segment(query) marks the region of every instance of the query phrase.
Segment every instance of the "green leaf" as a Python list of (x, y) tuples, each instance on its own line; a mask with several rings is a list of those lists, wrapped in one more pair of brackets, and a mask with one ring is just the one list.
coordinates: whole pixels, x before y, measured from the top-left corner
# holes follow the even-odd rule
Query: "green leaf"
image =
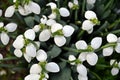
[(48, 56), (52, 58), (54, 58), (58, 56), (59, 56), (60, 52), (61, 54), (61, 49), (55, 45), (54, 45), (51, 50), (52, 51), (48, 51)]
[(28, 17), (26, 17), (24, 18), (26, 25), (30, 27), (31, 29), (34, 25), (34, 18), (30, 16)]
[(59, 73), (49, 75), (51, 76), (50, 79), (51, 80), (70, 80), (71, 78), (71, 72), (70, 68), (64, 67), (66, 68), (62, 69)]
[(111, 11), (112, 10), (106, 10), (108, 11), (104, 12), (103, 16), (100, 18), (104, 19), (108, 17), (110, 15)]

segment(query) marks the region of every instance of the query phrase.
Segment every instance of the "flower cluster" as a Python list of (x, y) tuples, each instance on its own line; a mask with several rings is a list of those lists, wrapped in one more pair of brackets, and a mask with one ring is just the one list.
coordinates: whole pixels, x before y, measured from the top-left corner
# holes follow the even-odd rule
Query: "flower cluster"
[[(97, 1), (98, 0), (69, 0), (71, 1), (63, 0), (13, 0), (11, 5), (4, 9), (0, 9), (0, 63), (9, 60), (20, 59), (15, 61), (16, 64), (22, 64), (21, 60), (22, 58), (23, 63), (26, 63), (25, 68), (30, 68), (29, 74), (25, 75), (24, 80), (61, 80), (89, 80), (87, 79), (94, 80), (103, 80), (105, 79), (98, 76), (104, 77), (98, 72), (106, 71), (105, 75), (106, 74), (114, 76), (118, 74), (119, 74), (120, 64), (119, 54), (114, 54), (114, 56), (110, 56), (114, 53), (120, 53), (120, 40), (119, 33), (120, 19), (116, 18), (120, 16), (119, 14), (114, 12), (118, 9), (110, 6), (112, 5), (116, 6), (117, 3), (111, 3), (115, 0), (111, 0), (106, 4), (102, 4), (107, 1), (102, 2), (101, 0)], [(6, 67), (6, 64), (0, 64), (0, 66)], [(111, 71), (111, 74), (108, 73), (109, 67)], [(1, 76), (3, 73), (8, 74), (4, 72), (0, 72)], [(118, 79), (113, 77), (112, 80), (116, 80)], [(110, 79), (105, 76), (106, 80)], [(18, 68), (13, 69), (17, 71)], [(109, 18), (113, 16), (113, 19)], [(5, 51), (8, 54), (4, 54)], [(108, 64), (110, 59), (110, 65)], [(0, 68), (0, 71), (2, 71), (2, 68)], [(14, 67), (13, 65), (9, 68)], [(9, 71), (13, 72), (12, 69)], [(5, 50), (3, 52), (2, 48)], [(8, 53), (13, 53), (9, 55)], [(4, 58), (7, 56), (9, 58)]]

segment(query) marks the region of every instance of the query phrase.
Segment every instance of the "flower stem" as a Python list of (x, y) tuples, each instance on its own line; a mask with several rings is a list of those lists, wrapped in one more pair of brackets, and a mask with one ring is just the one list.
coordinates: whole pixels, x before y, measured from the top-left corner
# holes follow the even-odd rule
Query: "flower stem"
[(98, 80), (102, 80), (96, 73), (90, 70), (89, 70), (97, 79)]

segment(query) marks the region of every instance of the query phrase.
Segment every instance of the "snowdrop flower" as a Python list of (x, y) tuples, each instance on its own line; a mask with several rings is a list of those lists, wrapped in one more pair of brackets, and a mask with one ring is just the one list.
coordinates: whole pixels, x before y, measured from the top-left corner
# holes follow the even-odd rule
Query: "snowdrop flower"
[(2, 15), (2, 10), (0, 8), (0, 18)]
[(73, 0), (73, 2), (69, 2), (68, 5), (69, 8), (74, 10), (79, 8), (78, 0)]
[[(18, 1), (15, 0), (14, 2), (15, 4), (8, 7), (5, 12), (5, 17), (12, 17), (14, 14), (15, 13), (16, 9), (18, 10), (21, 15), (25, 16), (31, 13), (40, 14), (41, 9), (40, 6), (36, 3), (32, 1), (28, 0), (28, 2), (26, 3), (23, 2), (22, 4), (23, 4), (23, 6), (20, 5)], [(18, 3), (18, 4), (17, 3)], [(17, 4), (17, 5), (16, 5)]]
[(108, 46), (106, 46), (103, 50), (103, 56), (108, 56), (112, 55), (112, 54), (114, 50), (114, 48), (116, 52), (119, 53), (120, 53), (120, 45), (119, 38), (116, 38), (118, 37), (114, 34), (110, 33), (107, 35)]
[(50, 6), (52, 10), (52, 12), (48, 17), (52, 19), (54, 19), (58, 16), (56, 15), (60, 15), (59, 14), (63, 17), (68, 17), (70, 14), (69, 10), (67, 8), (63, 7), (62, 7), (59, 9), (58, 9), (56, 4), (52, 2), (51, 2), (46, 5), (49, 6)]
[(88, 20), (85, 20), (82, 24), (82, 29), (85, 30), (90, 34), (93, 32), (93, 28), (94, 26), (99, 24), (100, 23), (97, 18), (96, 14), (92, 11), (86, 11), (85, 14), (85, 18)]
[(69, 37), (73, 34), (74, 30), (74, 28), (72, 26), (66, 25), (64, 27), (60, 24), (58, 23), (56, 23), (52, 25), (51, 28), (52, 35), (54, 36), (54, 42), (55, 42), (57, 46), (61, 47), (62, 46), (66, 43), (66, 38), (64, 37)]
[(5, 27), (3, 22), (0, 22), (0, 36), (1, 42), (5, 45), (7, 45), (9, 43), (10, 37), (8, 35), (9, 32), (14, 32), (17, 28), (17, 24), (15, 23), (8, 23)]
[(85, 80), (83, 79), (88, 80), (87, 74), (87, 70), (85, 66), (82, 64), (82, 60), (78, 59), (80, 58), (76, 59), (77, 58), (73, 55), (69, 55), (68, 60), (69, 60), (71, 65), (77, 65), (77, 69), (76, 69), (79, 74), (78, 77), (79, 80)]
[(79, 50), (84, 51), (80, 53), (79, 58), (82, 62), (83, 61), (87, 60), (88, 63), (93, 66), (97, 63), (98, 59), (98, 57), (94, 51), (95, 50), (99, 48), (101, 46), (102, 42), (102, 38), (100, 37), (96, 37), (92, 39), (91, 44), (92, 45), (87, 45), (87, 44), (84, 40), (80, 40), (75, 43), (76, 48)]
[(119, 73), (120, 65), (120, 61), (119, 64), (116, 60), (112, 59), (111, 61), (110, 59), (110, 65), (114, 67), (111, 69), (111, 74), (114, 76), (118, 74)]

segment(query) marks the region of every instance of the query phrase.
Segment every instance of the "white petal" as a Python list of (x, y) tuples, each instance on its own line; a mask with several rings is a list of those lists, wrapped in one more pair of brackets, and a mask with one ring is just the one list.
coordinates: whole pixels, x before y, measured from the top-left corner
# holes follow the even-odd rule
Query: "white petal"
[(88, 34), (91, 34), (93, 32), (93, 28), (89, 29), (91, 30), (87, 30)]
[(94, 25), (91, 21), (87, 20), (85, 20), (82, 24), (82, 28), (83, 30), (87, 30), (88, 31), (92, 29)]
[(0, 53), (0, 60), (4, 59), (3, 58), (3, 55)]
[(47, 18), (44, 14), (40, 20), (42, 24), (45, 24), (47, 22)]
[(120, 62), (119, 60), (118, 66), (120, 69)]
[(56, 23), (56, 21), (52, 19), (48, 19), (50, 20), (47, 20), (46, 24), (49, 26), (51, 26)]
[(22, 57), (22, 51), (19, 49), (15, 49), (14, 51), (14, 55), (17, 57), (20, 57), (18, 58)]
[(117, 42), (120, 43), (120, 38), (119, 36)]
[(113, 42), (117, 42), (117, 36), (115, 34), (109, 33), (107, 36), (107, 40), (109, 43)]
[[(68, 59), (69, 61), (73, 61), (77, 59), (76, 58), (74, 55), (69, 55)], [(69, 64), (74, 65), (75, 65), (75, 62), (72, 62)]]
[(2, 15), (2, 10), (0, 8), (0, 18)]
[(116, 45), (115, 50), (117, 53), (120, 53), (120, 43), (117, 43), (117, 47)]
[(24, 42), (23, 35), (19, 35), (13, 43), (13, 47), (19, 49), (20, 49), (24, 47)]
[(36, 47), (32, 44), (31, 43), (27, 45), (26, 48), (26, 54), (31, 57), (35, 57), (36, 55)]
[(70, 14), (69, 10), (66, 8), (63, 7), (59, 9), (60, 15), (63, 17), (68, 17)]
[(38, 32), (40, 31), (40, 26), (39, 25), (35, 25), (33, 28), (33, 31)]
[(51, 7), (51, 9), (56, 9), (57, 7), (57, 5), (55, 3), (51, 2), (46, 5)]
[(29, 15), (27, 14), (33, 13), (27, 8), (30, 8), (26, 5), (23, 5), (26, 7), (19, 6), (18, 9), (19, 13), (24, 16)]
[(84, 61), (86, 60), (86, 55), (87, 57), (88, 52), (81, 52), (78, 58), (79, 60), (83, 62)]
[(56, 19), (57, 15), (56, 13), (52, 13), (47, 17), (51, 19)]
[(24, 57), (28, 63), (30, 63), (32, 59), (32, 58), (25, 53), (24, 52)]
[(93, 4), (97, 1), (95, 0), (87, 0), (87, 3), (89, 4)]
[(49, 40), (51, 36), (51, 34), (50, 30), (46, 29), (42, 31), (39, 36), (39, 40), (44, 42), (45, 41)]
[(38, 64), (33, 64), (30, 69), (30, 74), (40, 74), (42, 70), (41, 66)]
[(73, 3), (77, 5), (78, 5), (78, 0), (73, 0)]
[(29, 6), (32, 12), (36, 14), (40, 14), (41, 9), (39, 5), (37, 3), (30, 1)]
[[(116, 60), (115, 59), (110, 60), (110, 65), (112, 65), (115, 64), (116, 65), (116, 64), (119, 64), (117, 62), (115, 62)], [(115, 62), (115, 63), (114, 62)]]
[(41, 62), (42, 62), (46, 61), (47, 57), (47, 53), (43, 50), (41, 49), (37, 51), (36, 59)]
[(77, 71), (80, 75), (85, 76), (87, 76), (87, 71), (86, 67), (82, 64), (78, 64), (77, 67)]
[(77, 49), (87, 49), (88, 45), (87, 44), (84, 40), (80, 40), (76, 42), (75, 45)]
[(24, 34), (25, 38), (32, 40), (36, 39), (35, 38), (35, 32), (31, 29), (27, 29), (29, 30), (26, 30)]
[(55, 72), (53, 73), (58, 72), (60, 71), (60, 70), (59, 66), (55, 63), (54, 62), (50, 62), (46, 64), (45, 69), (50, 72)]
[(4, 23), (2, 22), (0, 22), (0, 28), (4, 26)]
[(97, 18), (96, 13), (92, 11), (86, 11), (85, 14), (85, 18), (88, 19), (92, 19)]
[(64, 45), (66, 42), (66, 40), (64, 36), (55, 36), (54, 39), (55, 44), (60, 47)]
[(87, 76), (83, 76), (79, 74), (78, 76), (78, 80), (88, 80), (88, 77)]
[(8, 33), (2, 32), (0, 38), (1, 36), (1, 42), (5, 45), (7, 45), (10, 39), (8, 35), (6, 34)]
[(68, 6), (70, 9), (73, 7), (73, 3), (71, 2), (70, 3), (69, 1)]
[(94, 53), (88, 53), (86, 57), (87, 62), (92, 66), (93, 66), (97, 63), (98, 59), (98, 56)]
[(38, 74), (30, 74), (26, 76), (24, 80), (39, 80), (40, 79), (40, 75)]
[(17, 28), (17, 24), (15, 23), (10, 23), (6, 25), (5, 28), (8, 32), (14, 32)]
[(63, 33), (65, 37), (70, 37), (73, 33), (75, 29), (71, 26), (67, 25), (63, 27)]
[(113, 51), (113, 47), (107, 47), (109, 48), (104, 48), (103, 51), (103, 56), (108, 56), (112, 55)]
[(119, 73), (119, 69), (117, 68), (112, 68), (111, 73), (113, 76), (117, 75)]
[(15, 7), (12, 5), (13, 6), (9, 6), (6, 10), (5, 13), (5, 17), (12, 17), (13, 16), (15, 11)]
[(102, 38), (100, 37), (96, 37), (92, 39), (91, 43), (91, 47), (95, 49), (97, 49), (101, 46), (102, 42)]
[(63, 26), (61, 24), (57, 23), (56, 23), (52, 25), (51, 28), (51, 32), (53, 33), (63, 28)]

